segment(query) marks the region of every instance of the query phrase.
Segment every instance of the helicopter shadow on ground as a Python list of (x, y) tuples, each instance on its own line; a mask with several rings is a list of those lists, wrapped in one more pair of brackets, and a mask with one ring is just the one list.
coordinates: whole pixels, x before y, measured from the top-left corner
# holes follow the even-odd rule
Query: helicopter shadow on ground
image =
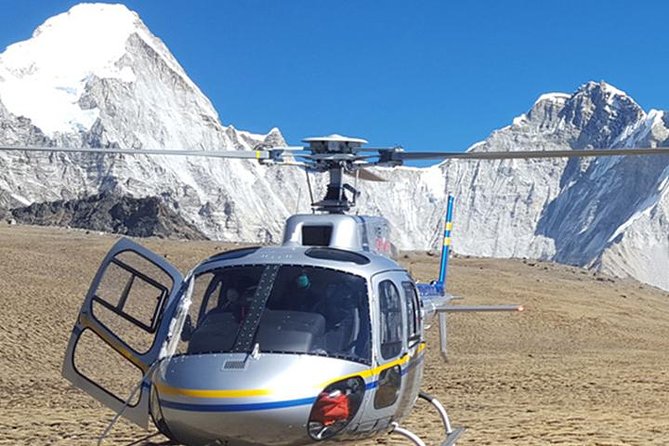
[[(124, 446), (182, 446), (182, 444), (171, 440), (167, 440), (159, 439), (155, 441), (152, 438), (161, 436), (160, 432), (157, 432), (141, 438), (130, 443), (125, 444)], [(211, 446), (218, 445), (219, 443), (215, 442), (210, 444)]]
[(161, 435), (159, 432), (157, 432), (141, 438), (125, 445), (126, 446), (176, 446), (180, 445), (170, 440), (160, 440), (159, 438), (157, 442), (150, 440)]

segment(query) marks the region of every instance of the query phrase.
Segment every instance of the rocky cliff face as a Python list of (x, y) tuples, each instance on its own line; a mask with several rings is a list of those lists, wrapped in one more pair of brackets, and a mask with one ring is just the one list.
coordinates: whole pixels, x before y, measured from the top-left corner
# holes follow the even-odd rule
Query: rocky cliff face
[[(448, 191), (456, 196), (454, 251), (463, 254), (481, 256), (538, 258), (589, 267), (618, 276), (631, 276), (669, 290), (669, 274), (664, 273), (669, 267), (669, 232), (667, 208), (669, 204), (669, 156), (653, 156), (584, 160), (449, 161), (428, 169), (397, 169), (386, 174), (394, 177), (390, 203), (383, 199), (385, 186), (372, 185), (366, 198), (366, 206), (389, 217), (402, 236), (403, 246), (437, 245), (439, 238), (439, 215), (445, 207), (445, 196)], [(669, 144), (669, 119), (660, 111), (645, 112), (626, 94), (605, 83), (588, 82), (573, 94), (554, 93), (542, 95), (528, 112), (514, 119), (512, 125), (493, 132), (487, 139), (471, 147), (472, 151), (585, 149), (589, 148), (665, 146)]]
[(139, 237), (173, 237), (190, 240), (201, 240), (206, 238), (202, 233), (178, 213), (178, 204), (174, 203), (170, 206), (162, 197), (150, 197), (136, 198), (125, 196), (119, 196), (112, 192), (105, 192), (76, 200), (34, 203), (26, 207), (15, 208), (10, 212), (13, 219), (19, 223), (47, 226), (52, 225), (88, 229)]
[[(388, 183), (366, 183), (357, 211), (388, 217), (400, 247), (407, 249), (427, 249), (437, 245), (447, 192), (453, 193), (457, 199), (454, 249), (458, 253), (481, 256), (543, 258), (590, 267), (618, 275), (630, 275), (669, 289), (669, 190), (668, 157), (621, 157), (596, 160), (450, 161), (428, 168), (379, 169), (380, 174), (392, 180)], [(277, 145), (285, 144), (277, 128), (261, 136), (223, 125), (216, 111), (159, 39), (152, 35), (136, 14), (119, 5), (80, 5), (45, 22), (28, 41), (13, 45), (0, 55), (0, 144), (220, 150), (249, 150), (258, 144)], [(53, 154), (47, 155), (0, 152), (0, 210), (44, 202), (86, 203), (89, 197), (158, 197), (194, 230), (212, 239), (275, 242), (280, 240), (283, 220), (292, 213), (309, 211), (304, 173), (294, 168), (271, 169), (251, 161), (166, 157)], [(605, 83), (588, 82), (572, 94), (552, 93), (540, 96), (531, 109), (468, 150), (476, 151), (577, 149), (668, 144), (669, 120), (662, 111), (645, 112), (626, 94)], [(322, 185), (323, 178), (314, 178), (316, 185)]]

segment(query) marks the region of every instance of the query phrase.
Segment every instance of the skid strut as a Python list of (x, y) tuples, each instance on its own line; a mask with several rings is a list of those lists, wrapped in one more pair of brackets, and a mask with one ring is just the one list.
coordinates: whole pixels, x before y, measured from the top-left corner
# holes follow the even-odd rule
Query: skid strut
[[(448, 415), (442, 404), (437, 399), (426, 393), (420, 391), (419, 398), (423, 399), (431, 404), (436, 409), (440, 416), (444, 427), (445, 435), (444, 439), (440, 444), (440, 446), (454, 446), (455, 442), (464, 431), (465, 429), (461, 427), (452, 428)], [(390, 433), (395, 433), (403, 436), (411, 441), (415, 446), (426, 446), (422, 439), (412, 432), (399, 426), (397, 423), (392, 423), (392, 429)]]

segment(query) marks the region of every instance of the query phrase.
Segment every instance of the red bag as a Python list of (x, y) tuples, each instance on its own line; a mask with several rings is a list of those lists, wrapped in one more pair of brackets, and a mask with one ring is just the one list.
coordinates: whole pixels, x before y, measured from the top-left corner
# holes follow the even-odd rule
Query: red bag
[(330, 393), (324, 392), (320, 394), (312, 412), (311, 421), (316, 421), (321, 423), (325, 426), (329, 426), (338, 421), (344, 421), (348, 420), (350, 414), (348, 397), (339, 391)]

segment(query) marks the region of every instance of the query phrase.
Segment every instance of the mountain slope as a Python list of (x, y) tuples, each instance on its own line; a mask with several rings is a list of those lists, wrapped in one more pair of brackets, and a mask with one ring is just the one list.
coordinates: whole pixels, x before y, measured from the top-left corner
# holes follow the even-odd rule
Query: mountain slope
[[(454, 251), (477, 256), (538, 258), (589, 267), (619, 276), (631, 276), (669, 290), (669, 279), (663, 271), (669, 267), (669, 227), (667, 223), (669, 156), (559, 160), (448, 161), (427, 169), (395, 169), (391, 195), (399, 199), (382, 200), (384, 186), (372, 185), (366, 202), (368, 207), (389, 217), (394, 224), (431, 237), (418, 240), (403, 233), (405, 245), (437, 244), (439, 240), (439, 214), (445, 207), (445, 195), (448, 191), (456, 196)], [(470, 147), (474, 151), (553, 150), (667, 145), (669, 122), (662, 111), (645, 112), (625, 93), (603, 82), (588, 82), (572, 94), (555, 93), (542, 95), (528, 112), (514, 119), (511, 125), (493, 132), (487, 139)]]

